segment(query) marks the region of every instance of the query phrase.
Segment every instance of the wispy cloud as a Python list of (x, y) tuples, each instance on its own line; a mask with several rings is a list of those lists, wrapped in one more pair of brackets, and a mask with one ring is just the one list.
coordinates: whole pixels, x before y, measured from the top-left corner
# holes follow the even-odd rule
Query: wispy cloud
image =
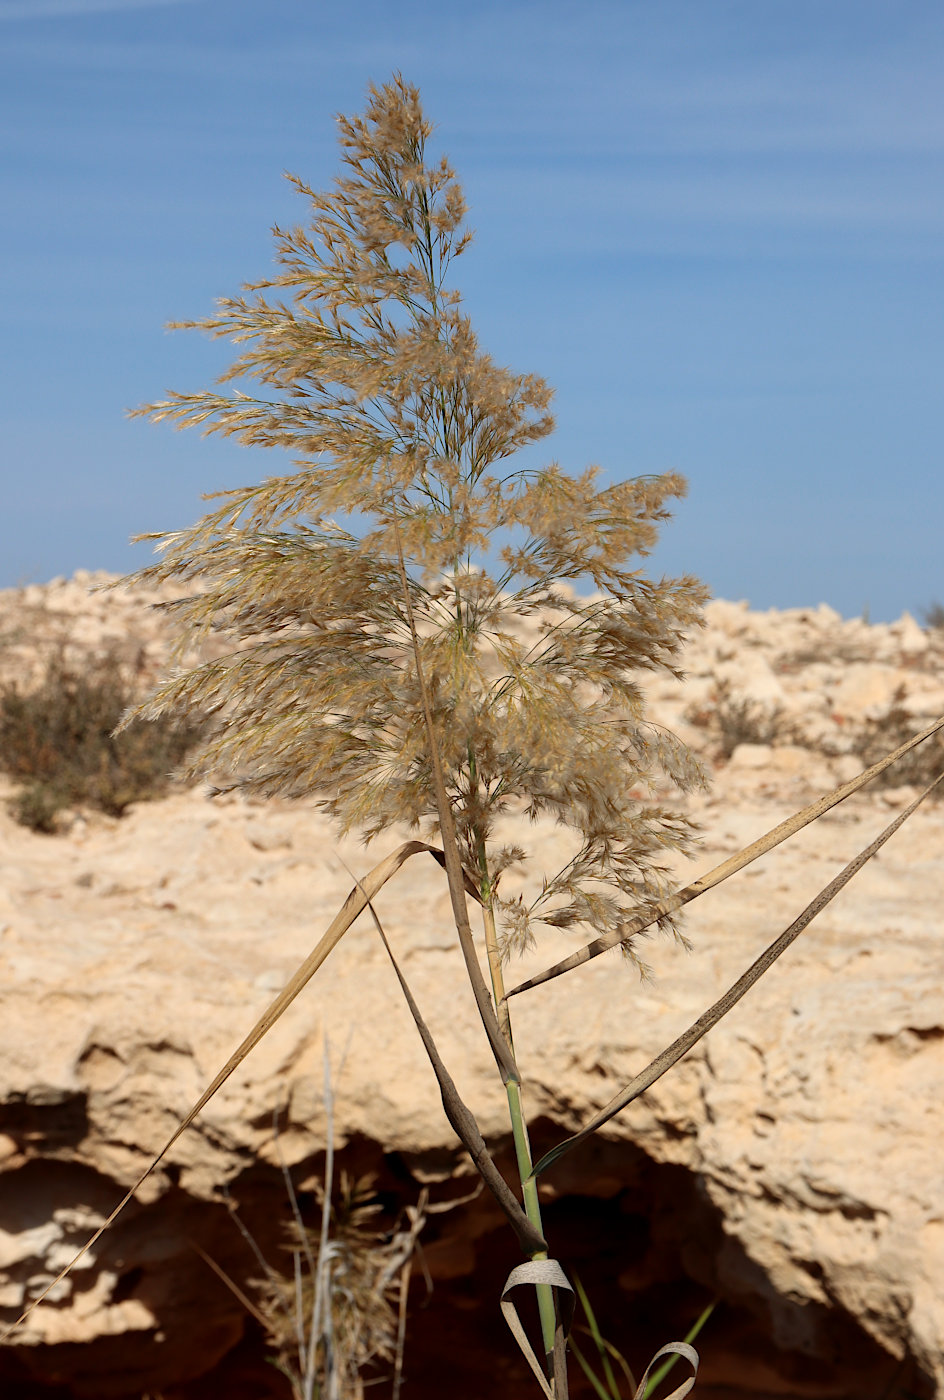
[(0, 0), (0, 23), (7, 21), (18, 21), (54, 18), (70, 18), (105, 12), (135, 11), (150, 8), (165, 7), (169, 5), (200, 3), (200, 0)]

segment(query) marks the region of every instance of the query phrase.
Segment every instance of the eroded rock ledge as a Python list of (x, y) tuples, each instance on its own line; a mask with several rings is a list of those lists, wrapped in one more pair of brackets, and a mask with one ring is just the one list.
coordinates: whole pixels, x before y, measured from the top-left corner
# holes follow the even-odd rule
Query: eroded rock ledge
[[(730, 1017), (594, 1143), (569, 1157), (548, 1179), (548, 1229), (558, 1257), (582, 1276), (609, 1334), (638, 1366), (712, 1296), (723, 1301), (704, 1338), (701, 1395), (708, 1399), (944, 1397), (944, 1218), (940, 1182), (944, 1016), (940, 922), (944, 811), (923, 808)], [(58, 838), (34, 836), (0, 814), (0, 948), (4, 1032), (0, 1049), (0, 1315), (8, 1320), (88, 1236), (312, 944), (351, 886), (345, 865), (360, 873), (386, 852), (338, 842), (313, 810), (182, 793), (114, 822), (86, 814)], [(215, 1099), (119, 1223), (0, 1355), (0, 1393), (11, 1399), (284, 1396), (246, 1313), (193, 1249), (196, 1243), (238, 1280), (254, 1271), (227, 1204), (232, 1200), (264, 1249), (275, 1250), (286, 1207), (279, 1151), (304, 1195), (321, 1173), (326, 1129), (321, 1090), (325, 1036), (334, 1059), (335, 1140), (350, 1171), (372, 1171), (391, 1211), (427, 1184), (437, 1200), (466, 1194), (470, 1181), (382, 947), (368, 923), (354, 927), (312, 986)], [(888, 818), (895, 794), (859, 797), (689, 909), (691, 954), (658, 939), (644, 947), (654, 978), (646, 983), (611, 954), (516, 1001), (516, 1035), (538, 1150), (574, 1128), (704, 1009)], [(408, 1396), (438, 1395), (511, 1397), (525, 1384), (497, 1311), (497, 1293), (515, 1252), (486, 1196), (432, 1221), (425, 1236), (433, 1296), (418, 1282), (407, 1347)], [(506, 1117), (450, 930), (448, 898), (438, 865), (417, 857), (379, 899), (379, 911), (445, 1059), (490, 1142), (507, 1150)], [(842, 756), (778, 764), (776, 743), (762, 764), (750, 749), (718, 772), (714, 793), (691, 804), (706, 833), (697, 870), (714, 864), (828, 784)], [(935, 669), (911, 663), (897, 642), (887, 658), (848, 663), (890, 670), (911, 676), (914, 714), (934, 707)], [(778, 619), (714, 605), (742, 635), (718, 627), (733, 660), (755, 654), (744, 636), (774, 636)], [(521, 966), (523, 974), (559, 957), (569, 944), (551, 937)], [(492, 1336), (501, 1361), (484, 1382), (474, 1357)], [(684, 701), (668, 687), (654, 698), (671, 720), (699, 697)], [(788, 699), (810, 661), (782, 673), (766, 662)], [(552, 828), (534, 833), (550, 869), (561, 836)]]

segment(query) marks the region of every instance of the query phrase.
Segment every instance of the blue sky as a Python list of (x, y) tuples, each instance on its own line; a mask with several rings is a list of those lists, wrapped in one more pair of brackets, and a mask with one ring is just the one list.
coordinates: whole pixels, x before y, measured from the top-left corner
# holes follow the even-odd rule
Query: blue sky
[(129, 535), (186, 525), (199, 514), (201, 492), (242, 484), (279, 469), (279, 458), (124, 417), (138, 402), (210, 384), (229, 352), (193, 333), (164, 333), (165, 321), (208, 314), (214, 299), (271, 270), (271, 223), (302, 220), (306, 206), (280, 176), (286, 168), (325, 188), (337, 171), (334, 113), (361, 109), (366, 86), (398, 70), (415, 83), (465, 187), (477, 242), (455, 270), (484, 347), (516, 370), (543, 374), (556, 388), (557, 431), (546, 452), (573, 471), (596, 461), (613, 480), (675, 467), (691, 486), (649, 566), (657, 572), (696, 572), (722, 597), (749, 599), (754, 607), (830, 605), (884, 620), (944, 598), (940, 408), (944, 345), (944, 7), (935, 0), (548, 0), (346, 0), (0, 0), (0, 225), (3, 481), (0, 503), (0, 588), (86, 568), (130, 569), (150, 556)]

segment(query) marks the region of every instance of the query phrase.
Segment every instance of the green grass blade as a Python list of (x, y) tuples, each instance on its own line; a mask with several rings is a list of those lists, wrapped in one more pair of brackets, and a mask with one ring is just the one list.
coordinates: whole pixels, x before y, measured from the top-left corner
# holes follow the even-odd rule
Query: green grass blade
[(576, 1358), (584, 1374), (601, 1400), (619, 1400), (619, 1392), (607, 1390), (600, 1379), (596, 1376), (574, 1339), (570, 1339), (570, 1350)]
[(596, 1347), (603, 1369), (606, 1382), (609, 1388), (608, 1394), (609, 1400), (620, 1400), (620, 1391), (611, 1366), (608, 1353), (609, 1345), (601, 1335), (594, 1312), (582, 1283), (574, 1274), (574, 1286), (587, 1320), (590, 1333)]

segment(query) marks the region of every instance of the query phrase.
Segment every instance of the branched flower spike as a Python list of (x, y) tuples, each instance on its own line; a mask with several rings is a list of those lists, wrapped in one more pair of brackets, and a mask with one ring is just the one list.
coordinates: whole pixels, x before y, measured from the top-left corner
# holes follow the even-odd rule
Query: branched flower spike
[[(308, 226), (275, 231), (280, 272), (219, 303), (218, 315), (190, 324), (241, 346), (217, 393), (175, 394), (138, 412), (292, 454), (290, 471), (223, 495), (196, 526), (156, 538), (162, 559), (137, 578), (195, 586), (171, 608), (181, 625), (181, 647), (220, 630), (233, 641), (228, 655), (181, 672), (154, 692), (140, 712), (210, 710), (219, 722), (193, 760), (191, 774), (226, 772), (251, 793), (315, 796), (345, 831), (356, 827), (370, 838), (400, 822), (435, 833), (437, 819), (423, 711), (397, 559), (399, 534), (445, 780), (466, 875), (503, 915), (506, 950), (527, 943), (534, 920), (610, 936), (663, 893), (662, 861), (690, 839), (686, 821), (667, 807), (629, 796), (667, 779), (683, 791), (702, 780), (696, 761), (681, 743), (647, 723), (637, 675), (646, 668), (674, 671), (683, 633), (696, 622), (705, 591), (691, 578), (653, 582), (637, 569), (684, 484), (676, 475), (640, 478), (601, 489), (594, 469), (572, 477), (555, 464), (538, 471), (509, 471), (505, 460), (551, 432), (550, 390), (542, 379), (511, 373), (483, 352), (446, 274), (470, 242), (461, 190), (447, 161), (427, 158), (429, 132), (416, 89), (399, 79), (371, 92), (365, 116), (338, 119), (344, 169), (330, 193), (320, 194), (291, 177), (312, 208)], [(495, 822), (505, 813), (552, 817), (573, 831), (573, 857), (527, 900), (510, 873), (526, 852), (496, 843)], [(572, 586), (590, 579), (593, 600), (578, 599)]]

